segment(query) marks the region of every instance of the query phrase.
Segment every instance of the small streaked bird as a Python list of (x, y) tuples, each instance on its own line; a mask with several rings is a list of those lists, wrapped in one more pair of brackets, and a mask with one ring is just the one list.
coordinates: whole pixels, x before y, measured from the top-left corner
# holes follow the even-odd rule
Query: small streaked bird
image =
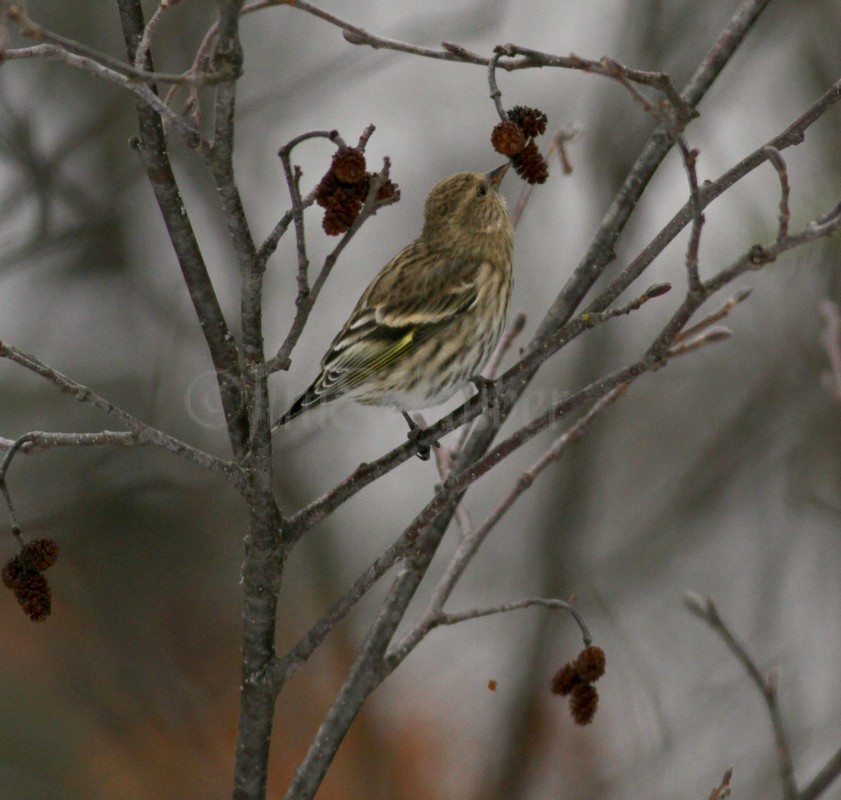
[(504, 328), (512, 286), (513, 230), (499, 186), (508, 168), (508, 163), (486, 174), (463, 172), (444, 178), (432, 188), (426, 201), (422, 234), (386, 264), (365, 291), (323, 358), (318, 376), (273, 427), (272, 432), (307, 410), (342, 397), (365, 404), (394, 407), (402, 412), (412, 428), (416, 427), (406, 412), (442, 404), (478, 374), (490, 356)]

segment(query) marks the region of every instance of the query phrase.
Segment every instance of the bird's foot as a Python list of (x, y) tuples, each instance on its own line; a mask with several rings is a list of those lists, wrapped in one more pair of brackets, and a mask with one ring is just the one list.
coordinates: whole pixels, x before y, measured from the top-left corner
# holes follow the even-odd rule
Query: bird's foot
[(430, 459), (430, 447), (440, 447), (439, 443), (436, 439), (430, 442), (421, 442), (420, 440), (427, 431), (427, 429), (420, 426), (406, 411), (401, 412), (410, 429), (406, 437), (415, 444), (418, 458), (424, 461)]
[(496, 404), (496, 394), (495, 381), (484, 377), (480, 375), (469, 377), (470, 382), (474, 384), (478, 393), (482, 400), (484, 406), (489, 409), (494, 408)]

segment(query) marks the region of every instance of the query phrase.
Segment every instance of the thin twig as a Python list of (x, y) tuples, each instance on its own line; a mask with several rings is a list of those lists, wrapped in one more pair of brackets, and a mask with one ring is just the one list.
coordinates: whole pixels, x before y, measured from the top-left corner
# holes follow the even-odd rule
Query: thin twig
[[(644, 71), (624, 66), (608, 59), (592, 60), (573, 55), (563, 56), (549, 54), (512, 44), (498, 46), (491, 57), (481, 56), (456, 43), (444, 42), (441, 49), (420, 46), (372, 33), (305, 0), (295, 0), (295, 2), (264, 2), (261, 7), (278, 4), (288, 5), (316, 16), (344, 31), (344, 37), (350, 44), (367, 46), (377, 49), (387, 49), (429, 58), (473, 64), (489, 67), (495, 62), (489, 73), (492, 95), (501, 119), (507, 119), (495, 94), (493, 71), (496, 67), (509, 71), (534, 68), (555, 67), (582, 71), (616, 79), (620, 77), (628, 81), (651, 87), (661, 92), (674, 110), (675, 117), (685, 124), (697, 114), (676, 90), (665, 73)], [(510, 60), (501, 61), (503, 56)]]
[[(646, 372), (657, 370), (668, 361), (677, 336), (707, 297), (747, 271), (758, 268), (775, 260), (779, 254), (820, 237), (830, 235), (841, 227), (841, 202), (832, 211), (806, 226), (801, 232), (767, 246), (756, 245), (743, 256), (702, 285), (702, 291), (688, 294), (680, 306), (658, 335), (640, 360), (609, 375), (561, 401), (505, 439), (463, 471), (450, 475), (436, 495), (407, 529), (406, 536), (412, 542), (457, 495), (513, 452), (518, 449), (551, 424), (563, 418), (583, 403), (596, 400), (621, 383), (627, 382)], [(703, 336), (690, 347), (684, 345), (678, 349), (681, 354), (702, 345), (720, 341), (728, 335), (719, 329), (711, 335)], [(420, 438), (431, 443), (434, 439), (438, 425), (432, 425)]]
[[(228, 434), (235, 457), (240, 460), (248, 452), (249, 425), (240, 350), (224, 314), (170, 161), (166, 137), (160, 115), (146, 103), (138, 102), (137, 107), (140, 135), (137, 141), (137, 151), (156, 199), (211, 357), (216, 374)], [(142, 35), (144, 27), (143, 12), (139, 0), (118, 0), (118, 8), (129, 60), (133, 61), (137, 43)], [(205, 141), (202, 149), (209, 147)], [(147, 67), (151, 65), (147, 56)]]
[(779, 218), (778, 239), (783, 239), (788, 233), (790, 217), (789, 199), (790, 197), (790, 188), (786, 163), (778, 149), (772, 145), (768, 145), (763, 149), (772, 165), (777, 173), (780, 184)]
[(586, 324), (592, 326), (603, 323), (616, 317), (627, 315), (637, 310), (643, 305), (650, 300), (663, 295), (671, 291), (672, 287), (670, 283), (666, 282), (653, 285), (647, 289), (640, 295), (624, 305), (619, 307), (602, 312), (586, 312), (581, 315), (581, 319)]
[[(479, 394), (472, 396), (464, 404), (421, 432), (414, 442), (406, 442), (377, 459), (361, 465), (350, 475), (329, 491), (292, 515), (289, 519), (295, 538), (366, 486), (416, 454), (418, 443), (430, 445), (451, 431), (471, 421), (487, 410), (489, 416), (505, 413), (508, 407), (508, 395), (523, 379), (523, 373), (542, 363), (564, 345), (592, 327), (621, 313), (627, 313), (649, 298), (647, 292), (615, 313), (591, 316), (585, 314), (567, 324), (553, 341), (525, 356), (491, 385), (490, 391), (494, 398), (494, 409), (487, 409), (486, 399)], [(615, 385), (659, 366), (659, 361), (664, 355), (646, 361), (637, 362), (607, 377), (603, 384), (594, 383), (586, 390), (572, 395), (554, 409), (558, 419), (589, 401), (596, 399)], [(534, 423), (540, 426), (527, 432), (525, 428), (515, 434), (527, 436), (518, 444), (514, 445), (514, 439), (506, 440), (513, 451), (556, 419), (549, 412)], [(661, 284), (649, 289), (655, 297)]]
[(685, 605), (690, 612), (704, 621), (724, 642), (742, 666), (763, 697), (771, 720), (777, 747), (778, 764), (784, 800), (798, 800), (798, 793), (790, 747), (785, 732), (778, 700), (778, 682), (775, 675), (764, 676), (746, 649), (736, 638), (722, 619), (713, 600), (690, 593), (685, 596)]
[(701, 235), (705, 220), (700, 197), (699, 185), (696, 166), (698, 154), (698, 149), (689, 149), (682, 136), (677, 136), (676, 140), (688, 178), (690, 190), (690, 205), (692, 212), (692, 221), (686, 255), (686, 265), (688, 278), (689, 292), (699, 291), (701, 283), (699, 275), (699, 252)]
[(151, 46), (152, 37), (165, 12), (175, 6), (181, 0), (161, 0), (158, 7), (149, 19), (145, 27), (137, 48), (134, 60), (135, 69), (143, 71), (143, 66), (146, 62), (146, 58)]
[(300, 178), (298, 170), (293, 168), (291, 161), (292, 150), (301, 143), (310, 139), (322, 137), (334, 143), (339, 137), (338, 131), (334, 130), (329, 131), (319, 130), (305, 133), (295, 137), (286, 145), (281, 147), (278, 154), (282, 164), (292, 205), (292, 214), (295, 227), (298, 265), (297, 273), (298, 295), (296, 303), (301, 314), (310, 291), (308, 275), (309, 261), (307, 253), (303, 215), (304, 207), (300, 191)]
[[(564, 610), (570, 613), (580, 629), (585, 647), (592, 643), (593, 638), (583, 617), (573, 604), (559, 599), (547, 598), (525, 598), (525, 599), (492, 607), (472, 609), (467, 611), (451, 613), (443, 613), (436, 619), (436, 625), (453, 625), (466, 621), (526, 608), (538, 606), (552, 610)], [(389, 666), (391, 666), (392, 653), (389, 653)]]
[[(187, 73), (175, 74), (156, 72), (124, 62), (108, 54), (56, 33), (33, 21), (23, 12), (22, 6), (15, 4), (7, 13), (7, 17), (18, 24), (20, 34), (26, 38), (49, 43), (60, 51), (69, 55), (77, 56), (79, 60), (67, 60), (68, 65), (92, 71), (89, 64), (95, 64), (105, 70), (115, 73), (136, 83), (151, 84), (170, 84), (200, 86), (212, 84), (220, 80), (220, 76), (206, 73)], [(3, 55), (7, 59), (43, 56), (48, 51), (32, 48), (19, 48), (5, 51)]]
[(15, 455), (22, 452), (26, 454), (66, 446), (95, 446), (110, 445), (127, 446), (152, 444), (148, 441), (142, 441), (136, 432), (123, 432), (103, 431), (95, 433), (66, 433), (30, 431), (14, 440), (3, 440), (4, 445), (8, 441), (5, 454), (0, 464), (0, 489), (6, 502), (11, 525), (11, 532), (17, 539), (21, 531), (7, 483), (8, 470)]
[[(295, 219), (296, 212), (294, 208), (290, 208), (283, 216), (275, 226), (260, 247), (257, 256), (264, 265), (275, 251), (281, 239), (290, 225)], [(301, 197), (300, 204), (301, 210), (304, 210), (312, 205), (315, 201), (316, 190), (314, 189), (305, 196)]]
[(709, 797), (708, 800), (725, 800), (730, 797), (731, 793), (730, 787), (730, 783), (732, 779), (733, 768), (732, 766), (727, 768), (718, 786), (714, 788)]
[(508, 120), (508, 116), (502, 105), (501, 98), (502, 95), (497, 83), (496, 76), (496, 70), (499, 60), (505, 55), (501, 52), (495, 52), (493, 56), (489, 59), (488, 72), (488, 78), (490, 90), (490, 98), (493, 101), (500, 119), (504, 122)]
[[(584, 59), (579, 60), (585, 63), (582, 68), (589, 72), (594, 72), (614, 78), (628, 91), (632, 98), (636, 102), (659, 123), (676, 135), (698, 114), (683, 99), (674, 87), (666, 73), (656, 72), (646, 72), (626, 67), (614, 59), (604, 56), (599, 63), (600, 69), (593, 67)], [(651, 103), (636, 87), (635, 83), (656, 88), (665, 95), (665, 102), (658, 104)]]
[(443, 608), (465, 570), (489, 534), (520, 496), (530, 488), (537, 476), (551, 464), (559, 460), (567, 448), (585, 434), (593, 420), (625, 392), (631, 383), (625, 383), (617, 386), (594, 403), (588, 411), (555, 441), (545, 453), (528, 469), (524, 471), (509, 492), (480, 525), (463, 535), (442, 577), (436, 586), (425, 609), (421, 612), (417, 620), (400, 640), (390, 650), (390, 658), (401, 662), (436, 625), (444, 624), (444, 617), (452, 618), (453, 615), (444, 615)]
[(737, 305), (744, 301), (751, 295), (752, 291), (751, 287), (744, 287), (736, 292), (736, 293), (725, 301), (719, 309), (709, 314), (694, 325), (685, 328), (675, 337), (675, 342), (679, 343), (695, 336), (705, 329), (727, 317)]
[(41, 58), (61, 62), (114, 84), (133, 93), (143, 102), (159, 114), (177, 131), (189, 147), (196, 149), (204, 147), (206, 143), (198, 130), (185, 120), (182, 116), (175, 113), (146, 85), (133, 76), (123, 74), (87, 56), (74, 54), (57, 44), (46, 43), (24, 48), (18, 48), (6, 51), (3, 55), (6, 60), (18, 59)]
[(393, 543), (364, 570), (347, 590), (334, 603), (286, 655), (277, 659), (266, 677), (268, 684), (276, 693), (312, 655), (335, 627), (365, 595), (373, 585), (406, 555), (407, 543), (401, 538)]
[(800, 792), (798, 800), (816, 800), (841, 774), (841, 748), (830, 757), (826, 764), (818, 773)]
[(127, 427), (137, 439), (136, 444), (154, 446), (171, 452), (203, 468), (224, 476), (237, 488), (242, 489), (244, 484), (242, 474), (238, 465), (233, 462), (224, 460), (205, 452), (171, 436), (143, 422), (85, 386), (69, 378), (33, 356), (22, 352), (8, 343), (0, 341), (0, 357), (5, 358), (43, 377), (62, 391), (71, 395), (79, 402), (90, 404)]
[[(699, 190), (701, 204), (704, 208), (770, 158), (768, 151), (769, 145), (778, 151), (797, 145), (803, 141), (806, 131), (836, 103), (841, 99), (841, 80), (839, 80), (780, 133), (763, 146), (755, 150), (714, 181), (705, 182)], [(597, 297), (590, 306), (596, 309), (602, 309), (607, 307), (638, 278), (653, 261), (693, 219), (693, 205), (691, 199), (654, 238)], [(607, 239), (603, 244), (607, 247)]]
[(728, 339), (732, 336), (732, 332), (727, 328), (723, 326), (715, 326), (692, 338), (684, 339), (680, 341), (668, 348), (667, 353), (669, 357), (684, 355), (707, 345), (722, 342)]

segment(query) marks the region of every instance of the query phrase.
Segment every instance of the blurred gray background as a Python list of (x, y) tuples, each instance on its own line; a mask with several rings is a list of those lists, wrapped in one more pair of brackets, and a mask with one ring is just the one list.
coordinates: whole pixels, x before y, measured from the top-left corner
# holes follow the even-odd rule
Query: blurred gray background
[[(596, 721), (585, 730), (572, 725), (565, 702), (547, 692), (550, 675), (581, 646), (571, 619), (532, 609), (436, 631), (371, 700), (340, 753), (320, 797), (381, 799), (705, 798), (731, 763), (738, 798), (779, 797), (773, 739), (761, 698), (719, 640), (682, 607), (685, 589), (711, 595), (764, 670), (775, 666), (798, 779), (804, 784), (841, 744), (841, 447), (841, 408), (823, 383), (820, 301), (839, 301), (838, 239), (804, 248), (736, 284), (755, 289), (727, 322), (736, 335), (641, 379), (508, 514), (489, 539), (452, 600), (453, 610), (536, 596), (575, 596), (609, 662)], [(25, 535), (58, 539), (63, 555), (50, 575), (55, 611), (47, 623), (32, 625), (4, 591), (0, 668), (0, 780), (5, 798), (71, 799), (224, 798), (230, 795), (239, 681), (239, 575), (245, 520), (241, 499), (217, 479), (157, 451), (98, 449), (46, 453), (16, 460), (8, 476)], [(227, 456), (209, 357), (156, 206), (128, 140), (137, 130), (132, 97), (60, 64), (16, 60), (0, 68), (0, 336), (166, 431)], [(488, 170), (500, 163), (487, 138), (496, 119), (484, 69), (348, 45), (335, 28), (294, 8), (278, 7), (245, 17), (236, 168), (253, 232), (261, 240), (289, 205), (277, 148), (305, 129), (336, 128), (352, 143), (370, 122), (378, 127), (367, 148), (372, 169), (388, 154), (403, 199), (368, 222), (340, 259), (294, 356), (291, 370), (272, 379), (277, 413), (312, 380), (322, 353), (365, 285), (396, 250), (419, 232), (423, 201), (432, 183), (454, 170)], [(739, 4), (688, 0), (339, 2), (320, 5), (378, 33), (430, 46), (451, 40), (484, 54), (504, 42), (666, 71), (681, 86)], [(518, 229), (513, 310), (528, 314), (523, 346), (586, 248), (596, 225), (654, 124), (615, 82), (576, 72), (544, 69), (498, 75), (504, 105), (531, 104), (547, 111), (551, 129), (578, 124), (583, 133), (568, 149), (575, 171), (566, 177), (553, 161), (549, 183), (537, 188)], [(702, 105), (686, 137), (699, 151), (700, 179), (714, 178), (783, 129), (840, 76), (841, 7), (833, 0), (774, 1)], [(413, 460), (356, 496), (295, 549), (281, 591), (280, 648), (291, 645), (428, 500), (438, 478), (433, 463)], [(291, 512), (405, 437), (404, 423), (396, 413), (347, 404), (296, 422), (275, 438), (279, 498)], [(570, 391), (638, 356), (680, 300), (686, 236), (679, 238), (634, 288), (669, 279), (679, 290), (590, 333), (543, 367), (506, 430)], [(377, 606), (374, 591), (292, 683), (279, 702), (269, 795), (279, 797), (326, 709)], [(708, 275), (775, 233), (779, 183), (767, 165), (708, 208), (701, 250), (701, 271)], [(0, 360), (0, 436), (13, 438), (28, 430), (101, 430), (115, 425), (16, 366)], [(803, 146), (788, 150), (794, 230), (837, 202), (841, 188), (840, 110), (834, 108), (811, 129)], [(175, 168), (227, 314), (238, 319), (238, 271), (210, 180), (196, 156), (172, 138)], [(684, 169), (673, 153), (658, 174), (621, 243), (613, 270), (623, 267), (687, 199)], [(114, 5), (31, 2), (30, 14), (53, 29), (119, 57), (122, 41)], [(154, 44), (157, 68), (183, 71), (213, 18), (209, 5), (186, 0), (168, 13)], [(290, 236), (269, 264), (265, 302), (267, 351), (278, 348), (295, 310), (294, 240)], [(478, 523), (560, 430), (542, 434), (469, 492), (464, 505)], [(327, 168), (332, 147), (318, 139), (295, 150), (308, 189)], [(306, 216), (314, 265), (332, 248), (314, 210)], [(425, 588), (429, 588), (455, 544), (453, 529)], [(503, 189), (512, 205), (523, 184), (509, 176)], [(0, 547), (3, 561), (15, 552), (8, 536)]]

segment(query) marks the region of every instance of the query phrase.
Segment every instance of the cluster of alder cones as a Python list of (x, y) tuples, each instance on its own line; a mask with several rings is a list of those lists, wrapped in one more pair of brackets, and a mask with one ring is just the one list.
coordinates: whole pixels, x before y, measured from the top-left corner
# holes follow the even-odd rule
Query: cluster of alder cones
[(531, 184), (542, 184), (548, 179), (548, 166), (535, 141), (535, 137), (545, 133), (548, 120), (546, 114), (538, 109), (525, 106), (515, 106), (506, 113), (507, 119), (498, 123), (493, 129), (491, 136), (491, 143), (496, 151), (510, 158), (514, 169), (521, 178)]
[[(366, 163), (364, 153), (357, 148), (342, 145), (334, 154), (330, 169), (324, 176), (316, 188), (316, 202), (325, 209), (322, 225), (324, 230), (328, 235), (335, 236), (347, 231), (356, 219), (368, 195), (371, 181), (379, 176), (366, 171)], [(397, 185), (388, 179), (379, 187), (375, 199), (381, 201), (391, 198), (398, 189)]]
[(42, 572), (56, 563), (59, 550), (58, 544), (53, 539), (39, 538), (24, 544), (19, 554), (7, 561), (2, 570), (2, 583), (12, 591), (23, 610), (34, 621), (43, 621), (51, 612), (51, 594), (49, 585)]
[[(334, 154), (330, 168), (316, 187), (315, 201), (325, 210), (322, 225), (328, 235), (335, 236), (347, 231), (357, 218), (368, 195), (371, 181), (379, 176), (367, 171), (365, 156), (361, 149), (342, 145)], [(525, 106), (515, 106), (506, 113), (507, 119), (497, 124), (491, 133), (491, 141), (495, 150), (510, 159), (517, 174), (530, 184), (543, 183), (548, 179), (548, 166), (535, 141), (535, 137), (546, 133), (547, 115), (538, 109)], [(378, 190), (375, 199), (381, 201), (393, 197), (398, 188), (391, 180), (386, 180)]]
[(592, 684), (604, 674), (606, 662), (604, 651), (599, 647), (591, 645), (584, 648), (573, 662), (565, 663), (552, 678), (551, 687), (553, 693), (569, 697), (570, 709), (574, 721), (580, 725), (587, 725), (593, 720), (598, 704), (598, 692)]

